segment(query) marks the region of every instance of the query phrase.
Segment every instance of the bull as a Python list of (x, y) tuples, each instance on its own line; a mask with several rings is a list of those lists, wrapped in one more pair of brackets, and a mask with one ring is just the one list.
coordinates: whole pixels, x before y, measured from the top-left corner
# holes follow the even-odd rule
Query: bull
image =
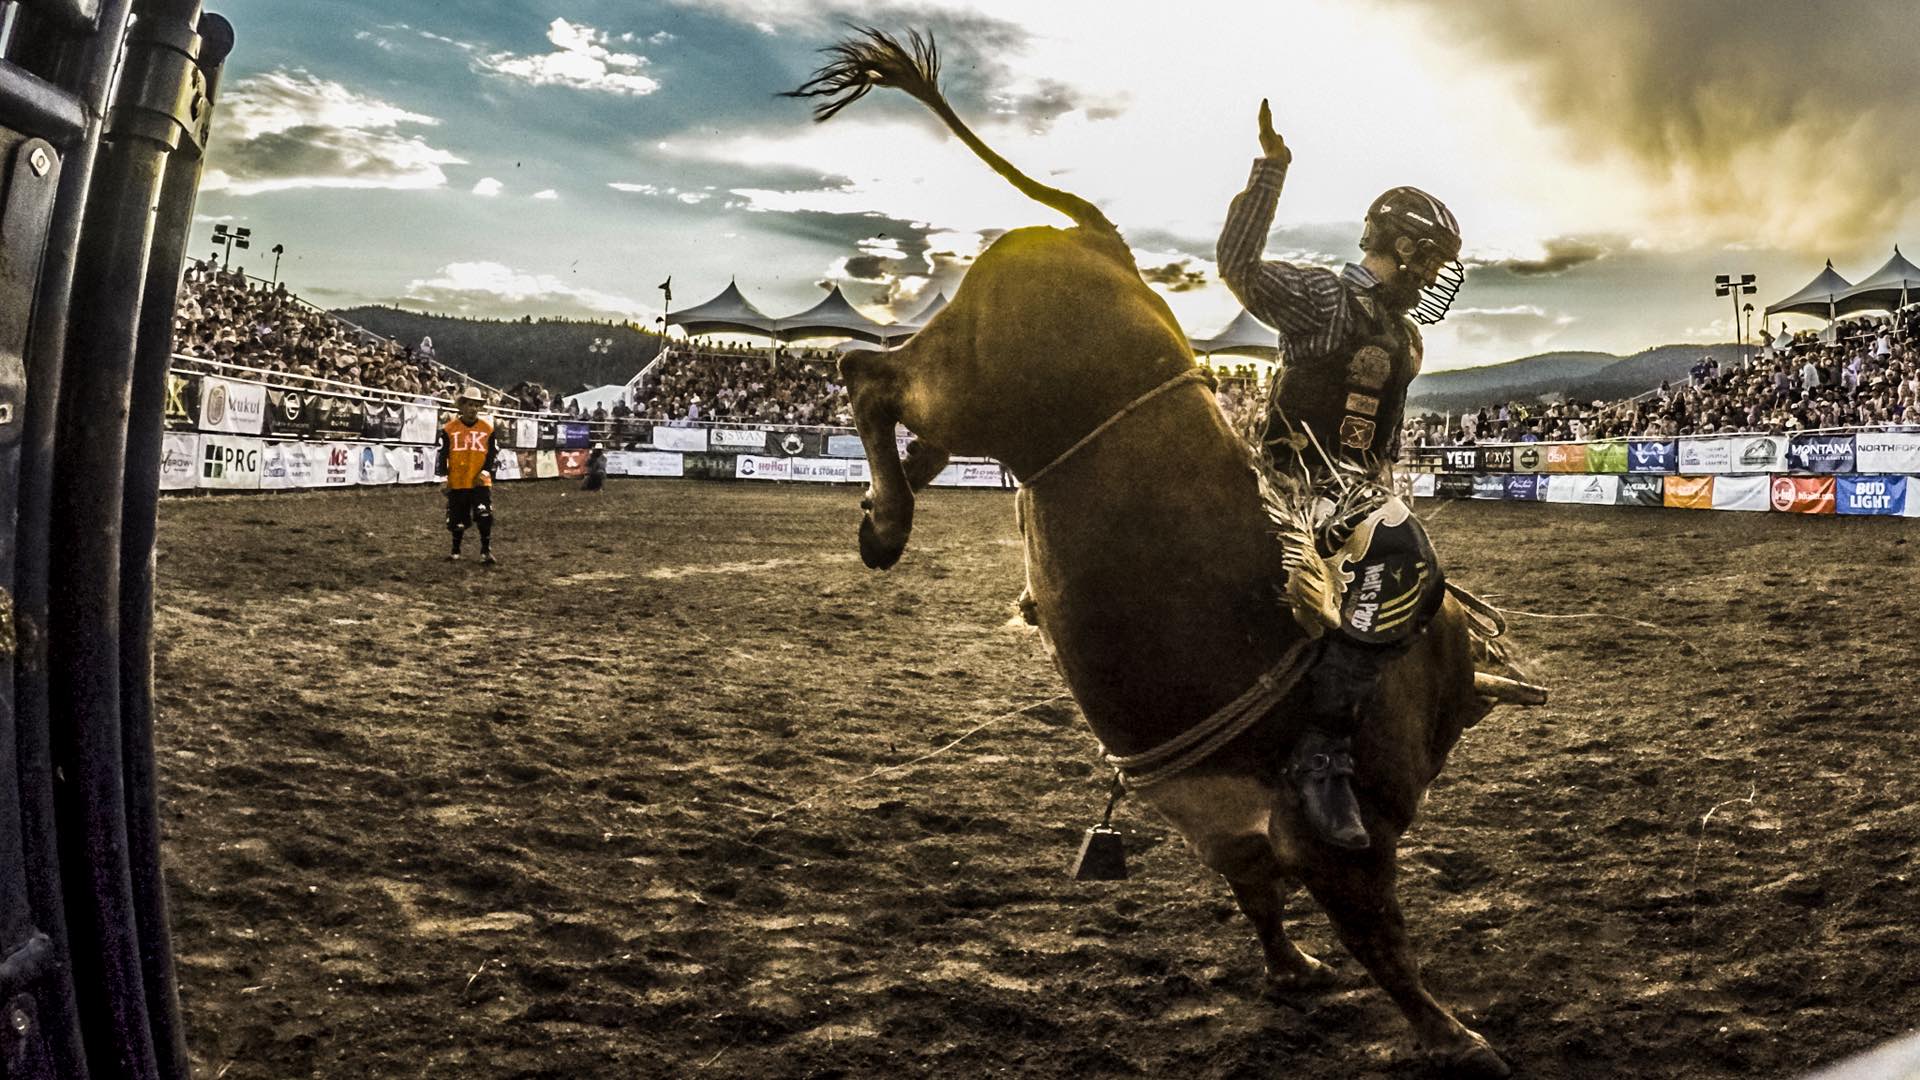
[[(840, 366), (872, 476), (857, 539), (866, 566), (893, 567), (909, 542), (918, 490), (956, 453), (994, 457), (1024, 481), (1017, 503), (1032, 610), (1079, 708), (1114, 762), (1143, 762), (1237, 707), (1258, 720), (1216, 745), (1194, 745), (1176, 770), (1138, 792), (1228, 884), (1263, 946), (1267, 978), (1279, 988), (1305, 991), (1331, 984), (1331, 968), (1294, 945), (1283, 926), (1285, 905), (1301, 884), (1322, 905), (1340, 940), (1402, 1011), (1423, 1054), (1458, 1075), (1505, 1076), (1508, 1067), (1486, 1041), (1439, 1004), (1423, 985), (1395, 888), (1397, 844), (1454, 744), (1495, 702), (1484, 674), (1478, 685), (1467, 613), (1453, 596), (1383, 678), (1383, 691), (1357, 728), (1355, 788), (1372, 845), (1360, 853), (1332, 848), (1314, 836), (1280, 770), (1304, 699), (1295, 687), (1313, 635), (1276, 595), (1286, 577), (1249, 445), (1230, 428), (1200, 378), (1185, 335), (1165, 302), (1146, 285), (1118, 229), (1091, 202), (1032, 180), (990, 149), (959, 119), (938, 88), (938, 54), (931, 38), (914, 33), (905, 42), (871, 28), (825, 50), (830, 60), (789, 96), (818, 98), (813, 115), (822, 122), (875, 87), (897, 87), (928, 106), (962, 142), (1020, 191), (1071, 218), (1073, 228), (1033, 227), (1006, 232), (980, 255), (950, 304), (899, 350), (849, 353)], [(916, 436), (903, 459), (896, 446), (897, 425)]]

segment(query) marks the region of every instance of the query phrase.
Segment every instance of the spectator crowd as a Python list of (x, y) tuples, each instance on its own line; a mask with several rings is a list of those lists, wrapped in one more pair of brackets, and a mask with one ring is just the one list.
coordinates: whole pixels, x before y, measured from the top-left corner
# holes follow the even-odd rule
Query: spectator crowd
[(693, 339), (665, 353), (634, 391), (631, 405), (623, 401), (605, 415), (596, 414), (593, 419), (620, 419), (622, 408), (638, 419), (659, 423), (728, 422), (806, 426), (852, 426), (851, 406), (845, 388), (837, 383), (837, 352), (817, 349), (794, 350), (777, 345), (771, 350)]

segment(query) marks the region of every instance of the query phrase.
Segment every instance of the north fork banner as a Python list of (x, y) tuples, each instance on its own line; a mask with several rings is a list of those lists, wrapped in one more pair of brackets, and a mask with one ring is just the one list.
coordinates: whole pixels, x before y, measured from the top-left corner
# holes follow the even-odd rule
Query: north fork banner
[(1855, 435), (1855, 468), (1862, 473), (1920, 473), (1920, 433), (1904, 432), (1862, 432)]

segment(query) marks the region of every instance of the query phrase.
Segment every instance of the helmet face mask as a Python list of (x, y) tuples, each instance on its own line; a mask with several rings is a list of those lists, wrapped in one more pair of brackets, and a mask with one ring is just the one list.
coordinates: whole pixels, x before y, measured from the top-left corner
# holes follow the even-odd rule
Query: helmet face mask
[(1427, 325), (1443, 319), (1464, 279), (1464, 267), (1457, 261), (1462, 246), (1458, 223), (1450, 211), (1436, 199), (1415, 187), (1396, 187), (1377, 198), (1369, 209), (1361, 241), (1362, 250), (1391, 257), (1399, 271), (1389, 290), (1404, 302), (1414, 320)]

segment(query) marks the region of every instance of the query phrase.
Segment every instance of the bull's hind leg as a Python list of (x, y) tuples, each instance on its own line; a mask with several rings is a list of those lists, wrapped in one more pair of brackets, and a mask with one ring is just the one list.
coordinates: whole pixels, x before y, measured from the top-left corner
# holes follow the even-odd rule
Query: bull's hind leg
[(1510, 1070), (1485, 1039), (1458, 1021), (1431, 996), (1423, 986), (1407, 934), (1394, 883), (1395, 857), (1389, 845), (1379, 844), (1371, 851), (1331, 853), (1315, 861), (1303, 880), (1327, 912), (1341, 940), (1395, 1002), (1412, 1027), (1419, 1048), (1454, 1075), (1476, 1077), (1506, 1077)]
[(899, 454), (895, 433), (900, 414), (898, 395), (901, 380), (894, 357), (854, 351), (841, 360), (841, 377), (847, 386), (856, 425), (864, 446), (870, 473), (870, 484), (859, 534), (859, 545), (863, 562), (871, 569), (888, 569), (898, 561), (911, 533), (914, 499), (912, 486)]

